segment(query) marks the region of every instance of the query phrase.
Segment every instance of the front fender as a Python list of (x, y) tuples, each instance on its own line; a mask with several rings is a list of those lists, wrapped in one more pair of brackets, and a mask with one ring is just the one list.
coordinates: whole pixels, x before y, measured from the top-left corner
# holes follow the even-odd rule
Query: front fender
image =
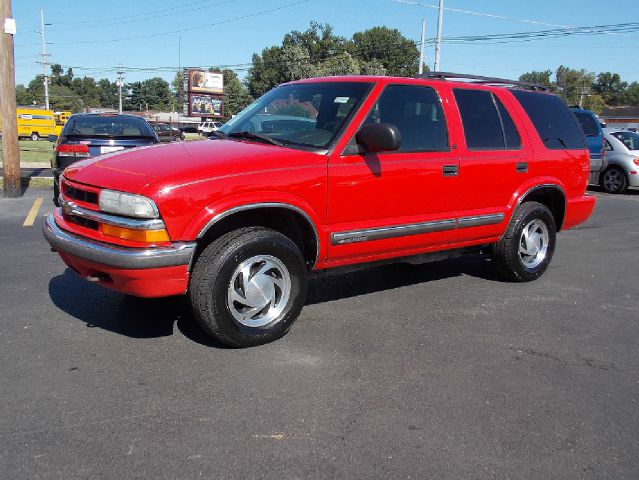
[(232, 214), (245, 210), (276, 207), (289, 209), (302, 215), (310, 223), (316, 234), (318, 246), (318, 260), (324, 260), (326, 250), (327, 232), (319, 212), (315, 210), (311, 204), (304, 199), (289, 193), (268, 191), (224, 197), (204, 208), (194, 216), (187, 226), (184, 232), (184, 238), (198, 239), (202, 237), (210, 227), (220, 220)]

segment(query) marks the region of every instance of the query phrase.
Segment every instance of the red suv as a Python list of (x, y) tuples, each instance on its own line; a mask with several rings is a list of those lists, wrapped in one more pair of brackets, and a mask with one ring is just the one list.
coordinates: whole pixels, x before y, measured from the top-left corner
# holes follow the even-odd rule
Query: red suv
[(305, 304), (308, 274), (312, 271), (388, 260), (422, 262), (489, 247), (496, 267), (505, 277), (518, 282), (537, 279), (546, 269), (554, 252), (556, 232), (584, 222), (594, 209), (595, 198), (585, 194), (589, 173), (589, 157), (584, 138), (573, 115), (560, 99), (536, 86), (502, 80), (440, 73), (428, 78), (352, 77), (317, 78), (288, 83), (273, 89), (224, 125), (213, 139), (136, 149), (107, 155), (69, 165), (60, 180), (60, 205), (46, 221), (43, 230), (48, 241), (69, 267), (90, 281), (127, 294), (149, 297), (189, 294), (196, 319), (208, 333), (231, 346), (251, 346), (274, 340), (287, 332)]

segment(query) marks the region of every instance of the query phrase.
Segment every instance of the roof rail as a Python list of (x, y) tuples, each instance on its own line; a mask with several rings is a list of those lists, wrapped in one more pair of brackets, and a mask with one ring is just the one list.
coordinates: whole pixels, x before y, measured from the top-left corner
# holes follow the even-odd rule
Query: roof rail
[(424, 74), (417, 75), (417, 78), (424, 78), (439, 79), (443, 80), (452, 79), (468, 80), (472, 83), (495, 85), (509, 85), (535, 91), (550, 91), (548, 86), (521, 81), (475, 75), (446, 72), (432, 71)]

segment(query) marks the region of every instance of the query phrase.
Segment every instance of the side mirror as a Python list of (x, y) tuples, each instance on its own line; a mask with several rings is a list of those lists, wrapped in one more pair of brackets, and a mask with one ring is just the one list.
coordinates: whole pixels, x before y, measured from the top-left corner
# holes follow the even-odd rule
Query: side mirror
[(58, 137), (57, 135), (48, 135), (46, 138), (48, 142), (55, 143), (57, 141)]
[(401, 144), (401, 134), (396, 126), (388, 123), (378, 123), (363, 126), (356, 136), (357, 143), (365, 147), (366, 151), (371, 153), (398, 150)]

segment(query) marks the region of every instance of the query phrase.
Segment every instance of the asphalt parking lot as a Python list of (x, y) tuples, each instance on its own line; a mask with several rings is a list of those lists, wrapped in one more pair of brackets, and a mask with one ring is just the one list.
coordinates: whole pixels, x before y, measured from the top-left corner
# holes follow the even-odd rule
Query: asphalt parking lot
[[(639, 478), (639, 260), (639, 190), (613, 197), (593, 190), (599, 201), (595, 214), (585, 225), (560, 234), (552, 266), (540, 280), (527, 284), (504, 283), (494, 276), (487, 260), (477, 255), (423, 266), (394, 265), (312, 280), (306, 308), (288, 336), (273, 344), (246, 350), (226, 349), (209, 341), (196, 327), (184, 303), (173, 299), (149, 301), (131, 299), (80, 280), (50, 251), (40, 232), (41, 217), (52, 209), (49, 190), (31, 188), (22, 199), (0, 199), (1, 274), (0, 279), (0, 473), (1, 478), (285, 478)], [(32, 226), (22, 226), (37, 197), (44, 199)]]

